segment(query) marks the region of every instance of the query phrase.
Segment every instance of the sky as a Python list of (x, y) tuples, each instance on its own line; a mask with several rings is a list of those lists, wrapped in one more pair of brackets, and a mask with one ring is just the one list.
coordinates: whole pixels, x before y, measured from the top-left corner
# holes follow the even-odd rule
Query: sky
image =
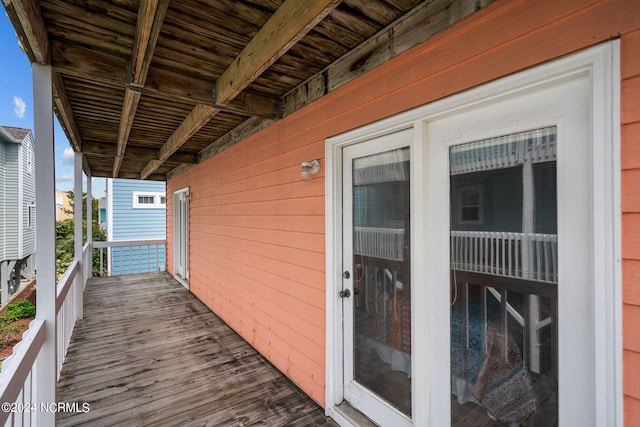
[[(5, 12), (3, 7), (0, 11), (0, 125), (24, 128), (34, 131), (32, 75), (30, 63), (26, 54), (21, 50), (14, 29)], [(73, 189), (73, 153), (68, 140), (56, 118), (54, 118), (55, 170), (57, 190), (66, 191)], [(92, 178), (92, 193), (94, 198), (100, 198), (106, 196), (106, 178)]]

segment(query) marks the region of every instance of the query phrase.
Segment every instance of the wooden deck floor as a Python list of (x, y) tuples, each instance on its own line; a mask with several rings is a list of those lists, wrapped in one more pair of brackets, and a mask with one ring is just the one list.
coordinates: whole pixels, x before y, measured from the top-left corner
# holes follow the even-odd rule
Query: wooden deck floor
[(89, 412), (57, 413), (58, 426), (82, 425), (101, 426), (175, 426), (179, 425), (208, 426), (336, 426), (334, 422), (326, 418), (322, 409), (260, 355), (198, 300), (165, 273), (146, 274), (91, 279), (85, 292), (85, 318), (77, 323), (58, 386), (57, 402), (89, 404)]

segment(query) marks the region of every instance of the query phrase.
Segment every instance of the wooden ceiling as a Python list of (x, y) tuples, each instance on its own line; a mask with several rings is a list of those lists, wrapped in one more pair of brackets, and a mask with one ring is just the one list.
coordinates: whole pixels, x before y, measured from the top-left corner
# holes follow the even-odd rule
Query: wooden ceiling
[(52, 66), (56, 113), (75, 151), (83, 152), (83, 168), (90, 176), (162, 180), (298, 109), (365, 71), (423, 40), (487, 4), (489, 0), (343, 0), (107, 0), (2, 0), (30, 61)]

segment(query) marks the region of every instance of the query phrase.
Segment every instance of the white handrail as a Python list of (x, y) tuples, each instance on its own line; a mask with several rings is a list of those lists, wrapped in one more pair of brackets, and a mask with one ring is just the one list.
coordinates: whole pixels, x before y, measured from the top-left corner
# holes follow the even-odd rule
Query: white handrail
[[(140, 272), (163, 271), (166, 267), (165, 258), (159, 256), (160, 250), (166, 250), (166, 239), (146, 239), (144, 240), (133, 240), (98, 242), (93, 242), (93, 247), (100, 250), (100, 274), (103, 275), (103, 262), (104, 258), (103, 249), (107, 249), (107, 274), (112, 275), (116, 274), (119, 275), (136, 273)], [(115, 264), (119, 265), (118, 271), (114, 271)], [(118, 262), (114, 263), (115, 258)]]

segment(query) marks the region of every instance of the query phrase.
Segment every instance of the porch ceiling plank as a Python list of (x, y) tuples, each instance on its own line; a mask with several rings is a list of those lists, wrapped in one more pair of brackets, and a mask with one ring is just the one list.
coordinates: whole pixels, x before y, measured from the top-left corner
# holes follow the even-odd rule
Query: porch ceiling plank
[[(111, 158), (115, 156), (116, 150), (116, 146), (112, 144), (95, 142), (90, 143), (83, 150), (83, 154), (93, 157)], [(157, 149), (128, 145), (126, 153), (126, 158), (138, 161), (152, 157), (157, 156)], [(168, 162), (179, 163), (192, 164), (196, 162), (197, 155), (194, 153), (190, 153), (176, 152), (169, 157)]]
[(243, 90), (307, 33), (312, 28), (329, 14), (340, 2), (339, 0), (310, 0), (303, 2), (296, 0), (286, 0), (276, 11), (235, 59), (215, 83), (215, 94), (217, 103), (226, 104)]
[(141, 180), (146, 178), (157, 169), (176, 151), (189, 140), (189, 138), (205, 125), (219, 110), (210, 106), (202, 104), (198, 104), (189, 114), (176, 130), (160, 149), (158, 153), (158, 158), (150, 161), (144, 168), (140, 176)]
[(50, 62), (50, 44), (47, 29), (45, 25), (39, 3), (35, 0), (2, 0), (8, 15), (12, 22), (19, 22), (20, 26), (15, 26), (17, 34), (31, 62), (35, 62), (47, 66)]
[[(177, 73), (173, 71), (155, 68), (149, 71), (144, 87), (140, 89), (144, 96), (151, 96), (166, 100), (192, 104), (198, 103), (210, 105), (225, 111), (246, 116), (255, 116), (272, 119), (278, 117), (279, 111), (279, 105), (276, 100), (252, 93), (243, 94), (224, 106), (215, 104), (212, 93), (213, 87), (211, 82)], [(76, 79), (107, 87), (126, 89), (130, 83), (126, 72), (127, 61), (124, 57), (105, 52), (93, 51), (87, 48), (57, 40), (53, 40), (52, 46), (54, 60), (52, 65), (54, 70), (66, 76), (71, 76)]]

